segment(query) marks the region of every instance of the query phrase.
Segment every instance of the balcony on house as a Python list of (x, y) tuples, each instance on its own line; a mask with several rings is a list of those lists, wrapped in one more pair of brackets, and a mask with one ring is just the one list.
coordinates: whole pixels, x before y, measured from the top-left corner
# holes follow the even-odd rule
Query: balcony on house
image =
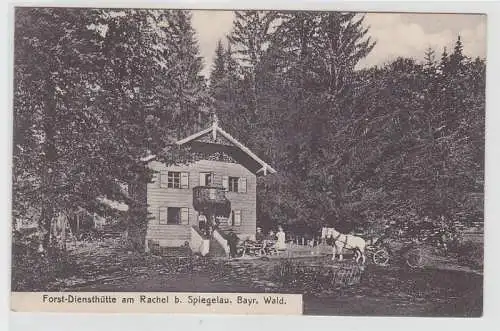
[(231, 210), (231, 203), (227, 198), (225, 194), (225, 189), (221, 186), (210, 185), (208, 186), (198, 186), (193, 188), (193, 206), (195, 210), (208, 216), (212, 216), (229, 217)]

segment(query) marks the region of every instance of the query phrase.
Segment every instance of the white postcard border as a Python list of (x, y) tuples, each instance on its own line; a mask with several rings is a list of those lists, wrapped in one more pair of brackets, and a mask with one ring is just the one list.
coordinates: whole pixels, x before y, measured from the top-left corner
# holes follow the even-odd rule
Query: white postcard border
[[(275, 6), (291, 9), (335, 9), (372, 11), (471, 12), (488, 12), (487, 98), (486, 155), (486, 198), (484, 308), (484, 318), (478, 319), (359, 317), (313, 317), (253, 316), (247, 317), (204, 315), (147, 315), (140, 317), (134, 314), (129, 315), (53, 314), (25, 313), (9, 313), (10, 281), (10, 272), (5, 272), (0, 276), (4, 279), (2, 310), (5, 314), (1, 319), (10, 321), (10, 330), (139, 330), (186, 329), (197, 328), (208, 330), (232, 329), (237, 330), (259, 330), (263, 329), (286, 330), (318, 329), (359, 330), (407, 330), (438, 329), (451, 327), (455, 330), (469, 330), (472, 326), (487, 330), (494, 329), (493, 321), (498, 320), (499, 295), (499, 267), (496, 262), (499, 243), (495, 235), (499, 233), (499, 223), (495, 222), (500, 216), (500, 174), (492, 170), (500, 168), (498, 148), (494, 143), (500, 140), (500, 130), (496, 129), (496, 125), (500, 124), (500, 114), (496, 109), (499, 105), (498, 100), (500, 64), (499, 59), (498, 32), (500, 28), (499, 5), (494, 3), (462, 2), (442, 2), (433, 4), (416, 2), (383, 3), (367, 2), (336, 3), (320, 1), (313, 2), (307, 1), (294, 2), (278, 1), (241, 1), (237, 4), (239, 8), (257, 6), (263, 9)], [(4, 138), (1, 142), (1, 151), (4, 155), (3, 174), (2, 200), (5, 220), (10, 219), (10, 184), (10, 169), (12, 128), (11, 124), (12, 86), (12, 55), (8, 52), (2, 52), (5, 76), (2, 85), (2, 98), (8, 111), (2, 111), (2, 118)], [(212, 7), (230, 9), (236, 6), (235, 1), (158, 1), (145, 3), (134, 1), (107, 1), (106, 6), (165, 6), (192, 8), (203, 8)], [(29, 1), (13, 3), (21, 5), (62, 5), (105, 6), (103, 1)], [(10, 270), (10, 231), (3, 230), (4, 253), (1, 258), (6, 270)], [(7, 44), (3, 49), (11, 49), (12, 30), (2, 29), (3, 39)], [(9, 10), (9, 27), (12, 28), (12, 6)]]

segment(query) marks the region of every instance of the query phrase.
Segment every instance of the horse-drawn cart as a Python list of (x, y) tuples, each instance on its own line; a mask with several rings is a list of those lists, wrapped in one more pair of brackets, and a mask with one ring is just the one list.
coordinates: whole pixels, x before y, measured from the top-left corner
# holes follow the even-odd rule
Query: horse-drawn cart
[(372, 262), (377, 265), (382, 266), (388, 265), (389, 261), (391, 260), (391, 256), (390, 251), (386, 246), (381, 243), (380, 243), (374, 242), (376, 243), (368, 244), (366, 247), (366, 253), (368, 260)]
[(394, 262), (398, 261), (412, 268), (421, 268), (428, 264), (429, 262), (447, 254), (447, 247), (446, 242), (439, 233), (432, 233), (423, 235), (403, 238), (386, 236), (378, 239), (372, 239), (367, 242), (366, 252), (368, 259), (377, 265), (383, 266), (388, 265), (390, 261)]
[(273, 256), (278, 255), (278, 251), (276, 248), (276, 244), (272, 241), (267, 241), (261, 242), (249, 240), (246, 240), (237, 246), (236, 253), (236, 257), (260, 257)]
[(440, 260), (444, 261), (449, 258), (448, 253), (446, 246), (441, 245), (431, 242), (413, 242), (407, 246), (404, 254), (406, 263), (409, 267), (414, 268), (421, 268), (433, 263), (439, 262)]

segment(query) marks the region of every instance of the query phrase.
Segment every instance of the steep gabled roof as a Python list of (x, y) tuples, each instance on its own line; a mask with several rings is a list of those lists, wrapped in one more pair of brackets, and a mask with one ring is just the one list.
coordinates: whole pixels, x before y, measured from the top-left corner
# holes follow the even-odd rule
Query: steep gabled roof
[(208, 128), (193, 134), (187, 137), (176, 142), (176, 144), (181, 145), (183, 145), (189, 142), (197, 139), (212, 131), (212, 127), (210, 127)]
[(212, 135), (212, 140), (215, 142), (217, 139), (217, 134), (219, 134), (242, 152), (252, 159), (262, 167), (255, 173), (262, 173), (264, 175), (276, 173), (276, 170), (260, 158), (249, 149), (228, 133), (219, 127), (217, 118), (214, 115), (214, 120), (211, 127), (200, 131), (189, 136), (176, 142), (176, 144), (180, 146), (194, 141), (211, 133)]

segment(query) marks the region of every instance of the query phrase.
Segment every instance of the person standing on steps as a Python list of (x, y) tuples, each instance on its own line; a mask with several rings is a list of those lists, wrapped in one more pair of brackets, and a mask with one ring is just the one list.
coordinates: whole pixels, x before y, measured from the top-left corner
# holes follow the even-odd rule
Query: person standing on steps
[(201, 214), (198, 217), (199, 228), (200, 230), (205, 236), (209, 236), (209, 233), (207, 220), (205, 215)]
[(236, 257), (237, 246), (239, 239), (235, 233), (231, 230), (230, 231), (228, 236), (228, 240), (229, 250), (230, 250), (229, 255), (230, 259), (231, 259)]

